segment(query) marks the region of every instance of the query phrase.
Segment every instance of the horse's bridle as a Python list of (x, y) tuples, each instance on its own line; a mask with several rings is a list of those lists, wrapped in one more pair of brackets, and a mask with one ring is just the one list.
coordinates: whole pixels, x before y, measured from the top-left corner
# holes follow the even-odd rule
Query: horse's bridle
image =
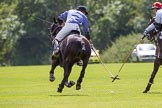
[[(51, 28), (50, 28), (50, 35), (51, 35), (51, 38), (56, 36), (59, 31), (62, 29), (62, 25), (59, 25), (54, 23), (51, 26)], [(55, 28), (53, 29), (54, 26), (56, 26)], [(53, 30), (52, 29), (53, 29)]]

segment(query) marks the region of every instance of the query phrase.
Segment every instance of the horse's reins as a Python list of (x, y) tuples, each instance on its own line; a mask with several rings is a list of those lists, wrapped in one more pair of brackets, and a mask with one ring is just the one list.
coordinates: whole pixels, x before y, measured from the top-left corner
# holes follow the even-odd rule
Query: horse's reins
[(42, 19), (38, 17), (35, 17), (41, 21), (45, 22), (49, 24), (51, 24), (53, 23), (46, 20)]

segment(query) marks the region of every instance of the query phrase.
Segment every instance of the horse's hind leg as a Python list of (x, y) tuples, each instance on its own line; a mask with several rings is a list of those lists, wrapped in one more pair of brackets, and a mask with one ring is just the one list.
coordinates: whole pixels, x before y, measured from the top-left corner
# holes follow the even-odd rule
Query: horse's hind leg
[(152, 84), (153, 84), (155, 76), (156, 75), (160, 65), (160, 61), (157, 57), (154, 62), (154, 69), (152, 73), (147, 86), (146, 87), (145, 91), (143, 91), (143, 93), (147, 93), (150, 89)]
[(76, 90), (80, 90), (81, 88), (81, 84), (84, 77), (85, 71), (88, 63), (87, 59), (86, 61), (83, 61), (83, 64), (82, 69), (80, 73), (80, 75), (77, 81), (76, 88)]
[[(65, 82), (65, 86), (69, 88), (71, 88), (74, 84), (75, 86), (75, 82), (73, 81), (69, 81), (68, 83), (68, 78)], [(72, 67), (71, 65), (71, 68), (68, 69), (69, 76), (70, 75)], [(64, 77), (66, 74), (67, 73), (64, 73)]]
[(68, 64), (70, 63), (65, 63), (64, 68), (64, 76), (62, 81), (60, 85), (59, 83), (59, 87), (57, 92), (60, 92), (61, 93), (63, 89), (66, 82), (68, 82), (68, 78), (71, 72), (72, 67), (73, 66)]
[(53, 82), (55, 79), (54, 74), (54, 70), (59, 63), (59, 60), (57, 59), (52, 59), (52, 63), (50, 73), (49, 71), (50, 76), (49, 77), (49, 81)]

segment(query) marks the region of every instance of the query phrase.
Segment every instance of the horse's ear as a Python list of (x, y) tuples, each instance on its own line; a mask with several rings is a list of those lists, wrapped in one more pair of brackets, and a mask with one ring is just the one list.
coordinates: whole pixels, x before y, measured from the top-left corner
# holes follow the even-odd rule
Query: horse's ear
[(53, 16), (53, 21), (56, 25), (57, 23), (55, 16), (54, 18)]

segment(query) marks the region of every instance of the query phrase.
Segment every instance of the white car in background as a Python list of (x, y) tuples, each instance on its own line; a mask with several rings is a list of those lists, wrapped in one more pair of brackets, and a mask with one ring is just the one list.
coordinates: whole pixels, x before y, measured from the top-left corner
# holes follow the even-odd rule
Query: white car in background
[(132, 60), (135, 61), (139, 62), (142, 61), (154, 61), (155, 59), (156, 46), (153, 44), (138, 44), (136, 48), (133, 50), (132, 55)]

